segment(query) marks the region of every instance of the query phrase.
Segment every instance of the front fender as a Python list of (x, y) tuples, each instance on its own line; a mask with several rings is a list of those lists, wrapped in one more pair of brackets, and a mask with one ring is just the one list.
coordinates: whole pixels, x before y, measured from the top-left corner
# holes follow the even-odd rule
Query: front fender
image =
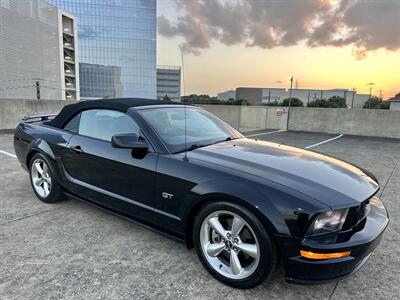
[(192, 188), (192, 192), (198, 195), (198, 199), (187, 211), (184, 218), (186, 224), (188, 224), (193, 217), (193, 211), (195, 211), (208, 201), (225, 200), (230, 201), (243, 206), (255, 214), (266, 227), (266, 229), (276, 234), (288, 235), (290, 232), (288, 226), (280, 213), (268, 196), (265, 195), (256, 184), (247, 183), (226, 179), (222, 179), (220, 180), (212, 180), (201, 183)]

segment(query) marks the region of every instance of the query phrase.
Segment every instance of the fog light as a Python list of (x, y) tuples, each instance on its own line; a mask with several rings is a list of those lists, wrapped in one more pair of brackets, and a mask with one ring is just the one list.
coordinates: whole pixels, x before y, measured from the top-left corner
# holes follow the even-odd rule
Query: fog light
[(329, 259), (346, 257), (350, 255), (351, 251), (340, 252), (332, 253), (317, 253), (309, 251), (300, 250), (300, 255), (303, 257), (310, 259)]

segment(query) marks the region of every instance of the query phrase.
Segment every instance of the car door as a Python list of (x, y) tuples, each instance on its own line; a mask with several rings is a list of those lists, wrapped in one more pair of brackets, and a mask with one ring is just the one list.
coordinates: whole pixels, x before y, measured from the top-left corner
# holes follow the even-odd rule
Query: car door
[(135, 133), (143, 139), (147, 140), (132, 117), (122, 112), (104, 109), (93, 109), (81, 112), (69, 122), (78, 122), (73, 119), (79, 119), (79, 127), (78, 132), (70, 140), (68, 144), (69, 150), (62, 158), (66, 178), (70, 182), (71, 188), (77, 195), (107, 208), (126, 215), (143, 219), (151, 219), (154, 214), (151, 204), (155, 196), (155, 172), (158, 154), (154, 152), (150, 145), (149, 152), (142, 158), (134, 158), (131, 149), (114, 148), (111, 143), (112, 136), (116, 134), (129, 133)]

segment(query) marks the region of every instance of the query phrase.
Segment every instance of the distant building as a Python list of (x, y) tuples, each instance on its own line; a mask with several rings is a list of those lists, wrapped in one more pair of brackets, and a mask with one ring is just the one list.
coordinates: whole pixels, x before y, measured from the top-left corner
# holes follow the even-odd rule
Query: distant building
[[(49, 2), (75, 15), (77, 19), (79, 42), (79, 59), (80, 63), (114, 67), (121, 71), (115, 73), (118, 77), (111, 81), (121, 81), (121, 86), (116, 85), (117, 89), (122, 88), (122, 97), (136, 97), (156, 99), (156, 9), (157, 5), (156, 0), (98, 0), (94, 1), (82, 0), (46, 0)], [(82, 98), (89, 98), (94, 94), (101, 98), (107, 97), (111, 92), (107, 89), (102, 89), (100, 83), (92, 84), (99, 78), (103, 77), (104, 68), (98, 68), (99, 75), (92, 73), (93, 79), (83, 73), (81, 78)], [(92, 90), (96, 85), (100, 89), (96, 92)], [(120, 90), (116, 90), (112, 94), (119, 94)], [(89, 84), (89, 88), (84, 87)]]
[(389, 99), (386, 101), (390, 101), (390, 110), (393, 110), (400, 111), (400, 97), (394, 97)]
[(63, 11), (52, 5), (40, 0), (25, 0), (23, 1), (0, 1), (0, 98), (66, 100), (79, 99), (79, 70), (76, 52), (77, 40), (76, 17)]
[(235, 100), (236, 96), (236, 91), (234, 90), (227, 90), (229, 91), (222, 92), (217, 94), (217, 99), (223, 101)]
[(157, 99), (162, 99), (166, 96), (174, 101), (181, 101), (181, 67), (157, 67)]
[[(312, 89), (292, 89), (292, 97), (300, 99), (306, 106), (308, 102), (318, 99), (328, 99), (334, 96), (338, 96), (344, 98), (348, 107), (358, 108), (362, 108), (365, 103), (369, 98), (369, 94), (358, 94), (354, 91), (346, 89), (332, 89), (328, 90)], [(236, 99), (244, 99), (253, 105), (258, 105), (265, 104), (270, 102), (279, 101), (289, 98), (290, 92), (288, 89), (280, 88), (263, 88), (241, 87), (236, 88)]]
[(111, 66), (107, 66), (95, 64), (81, 63), (80, 66), (80, 70), (81, 82), (84, 82), (85, 84), (81, 86), (81, 94), (86, 96), (82, 96), (82, 99), (114, 98), (121, 97), (123, 96), (123, 89), (121, 79), (121, 67)]

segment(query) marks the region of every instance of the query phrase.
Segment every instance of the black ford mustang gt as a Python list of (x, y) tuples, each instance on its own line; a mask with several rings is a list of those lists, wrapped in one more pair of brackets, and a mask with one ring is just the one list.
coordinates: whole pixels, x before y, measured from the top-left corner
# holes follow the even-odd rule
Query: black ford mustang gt
[(365, 170), (327, 156), (283, 145), (248, 139), (213, 115), (199, 108), (170, 102), (139, 99), (113, 99), (81, 102), (67, 106), (51, 121), (48, 116), (27, 117), (17, 128), (15, 134), (15, 151), (22, 166), (29, 171), (32, 187), (38, 198), (45, 203), (59, 202), (66, 196), (81, 199), (185, 241), (188, 247), (194, 246), (203, 265), (214, 277), (226, 284), (239, 288), (255, 287), (271, 275), (279, 257), (283, 262), (287, 281), (299, 283), (321, 283), (339, 280), (357, 271), (365, 262), (378, 244), (388, 223), (387, 211), (376, 194), (379, 188), (376, 178)]

